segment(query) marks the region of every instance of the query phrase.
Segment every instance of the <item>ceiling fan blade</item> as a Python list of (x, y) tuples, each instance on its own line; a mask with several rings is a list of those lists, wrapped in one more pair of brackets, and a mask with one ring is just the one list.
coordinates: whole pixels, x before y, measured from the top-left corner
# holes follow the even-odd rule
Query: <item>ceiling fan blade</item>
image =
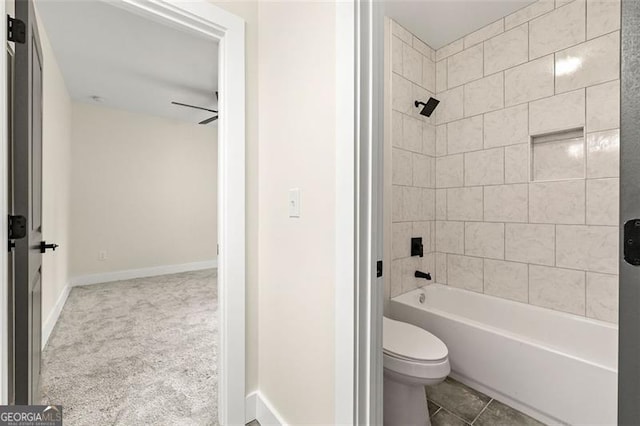
[(217, 120), (218, 118), (218, 116), (214, 116), (210, 118), (202, 121), (198, 124), (202, 124), (202, 125), (211, 123), (212, 122)]
[(217, 113), (218, 111), (202, 107), (186, 104), (178, 102), (172, 101), (171, 103), (175, 105), (182, 106), (195, 109), (202, 110), (210, 112)]

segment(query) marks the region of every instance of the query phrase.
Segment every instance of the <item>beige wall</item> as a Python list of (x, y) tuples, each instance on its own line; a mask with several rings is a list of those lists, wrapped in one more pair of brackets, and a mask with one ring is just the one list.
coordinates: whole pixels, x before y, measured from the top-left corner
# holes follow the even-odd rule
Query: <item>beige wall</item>
[[(217, 230), (217, 127), (198, 125), (98, 106), (74, 102), (72, 110), (72, 155), (70, 268), (72, 277), (101, 273), (214, 260), (216, 256)], [(99, 260), (99, 251), (107, 251), (106, 261)]]
[[(334, 420), (334, 352), (335, 216), (335, 158), (336, 154), (335, 97), (335, 4), (323, 2), (265, 3), (259, 4), (259, 59), (260, 67), (259, 90), (260, 118), (259, 126), (260, 148), (259, 192), (260, 208), (259, 316), (260, 320), (259, 388), (289, 424), (332, 424)], [(288, 218), (288, 192), (290, 188), (301, 188), (301, 218)]]
[(39, 28), (43, 59), (43, 176), (47, 176), (43, 181), (43, 238), (48, 242), (55, 242), (61, 246), (54, 252), (48, 252), (43, 258), (42, 319), (46, 324), (58, 300), (69, 282), (68, 262), (70, 250), (69, 229), (70, 201), (71, 121), (71, 101), (44, 28)]

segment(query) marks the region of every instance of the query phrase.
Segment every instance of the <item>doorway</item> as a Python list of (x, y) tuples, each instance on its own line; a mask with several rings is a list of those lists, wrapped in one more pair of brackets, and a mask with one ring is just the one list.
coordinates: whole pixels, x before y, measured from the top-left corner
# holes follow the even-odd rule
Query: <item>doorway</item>
[[(219, 294), (220, 300), (219, 315), (221, 351), (218, 358), (219, 384), (219, 419), (221, 423), (243, 423), (244, 419), (244, 221), (244, 25), (241, 19), (206, 2), (174, 5), (150, 5), (144, 2), (122, 2), (111, 5), (180, 30), (195, 33), (216, 41), (220, 45), (219, 68), (219, 110), (224, 111), (219, 120), (219, 143), (218, 156), (220, 163), (218, 174), (218, 242)], [(6, 139), (3, 134), (3, 142), (6, 149)], [(4, 374), (3, 383), (8, 377)]]

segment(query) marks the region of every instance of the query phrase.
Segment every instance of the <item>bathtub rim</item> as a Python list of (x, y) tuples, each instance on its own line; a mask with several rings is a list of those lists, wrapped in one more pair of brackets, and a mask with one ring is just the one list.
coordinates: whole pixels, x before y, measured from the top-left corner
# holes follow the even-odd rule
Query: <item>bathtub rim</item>
[(618, 374), (618, 368), (609, 366), (557, 349), (544, 342), (530, 338), (525, 335), (514, 332), (490, 325), (485, 324), (477, 320), (429, 306), (417, 302), (417, 297), (415, 303), (408, 302), (397, 300), (403, 297), (408, 297), (413, 293), (418, 294), (423, 291), (428, 287), (435, 286), (451, 291), (467, 292), (468, 291), (472, 292), (474, 296), (485, 296), (495, 300), (501, 303), (516, 303), (531, 309), (549, 314), (549, 313), (573, 320), (577, 320), (615, 330), (617, 336), (618, 328), (617, 324), (609, 323), (604, 321), (559, 311), (504, 298), (449, 286), (445, 284), (433, 283), (412, 290), (394, 297), (389, 302), (402, 304), (417, 309), (421, 309), (449, 319), (455, 321), (465, 323), (485, 331), (494, 333), (529, 344), (539, 349), (546, 350), (554, 353), (613, 373)]

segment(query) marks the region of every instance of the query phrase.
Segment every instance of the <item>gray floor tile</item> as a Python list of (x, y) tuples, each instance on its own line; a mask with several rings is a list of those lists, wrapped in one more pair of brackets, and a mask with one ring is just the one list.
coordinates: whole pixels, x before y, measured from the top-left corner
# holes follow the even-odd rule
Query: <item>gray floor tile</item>
[(454, 415), (443, 409), (440, 409), (431, 419), (432, 426), (468, 426), (468, 424), (459, 418)]
[(544, 424), (498, 401), (493, 400), (482, 414), (478, 418), (474, 423), (474, 426), (539, 426)]
[(436, 414), (436, 413), (441, 407), (431, 401), (427, 401), (428, 407), (429, 416), (431, 417)]
[(491, 398), (451, 378), (447, 378), (444, 382), (434, 386), (427, 386), (426, 389), (428, 399), (443, 408), (458, 416), (468, 422), (472, 422), (490, 401)]

